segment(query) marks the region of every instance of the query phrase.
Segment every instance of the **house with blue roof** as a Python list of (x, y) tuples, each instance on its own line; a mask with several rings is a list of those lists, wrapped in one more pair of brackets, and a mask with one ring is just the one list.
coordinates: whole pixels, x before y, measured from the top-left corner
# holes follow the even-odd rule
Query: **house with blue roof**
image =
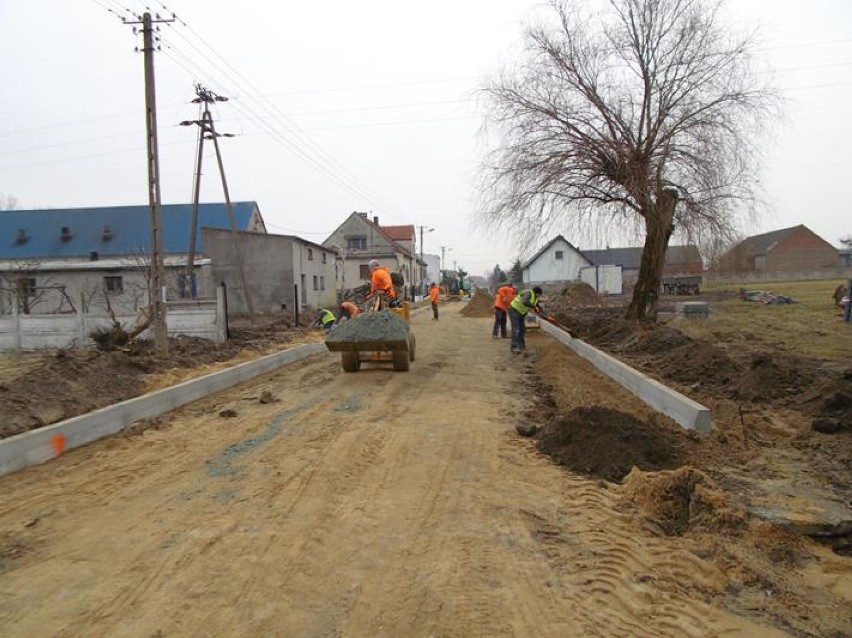
[[(70, 312), (77, 304), (104, 303), (105, 295), (113, 309), (134, 312), (148, 305), (148, 269), (151, 241), (149, 209), (148, 205), (107, 207), (0, 211), (0, 312), (7, 312), (15, 301), (23, 312)], [(194, 245), (194, 282), (188, 285), (186, 275), (193, 210), (192, 204), (168, 204), (162, 206), (164, 276), (169, 300), (189, 296), (213, 297), (215, 286), (224, 281), (229, 289), (229, 311), (244, 312), (246, 307), (238, 270), (228, 212), (225, 203), (200, 203)], [(234, 202), (232, 208), (252, 300), (257, 311), (280, 311), (284, 302), (280, 296), (289, 297), (294, 283), (311, 285), (314, 277), (331, 291), (321, 299), (335, 298), (334, 252), (296, 237), (269, 235), (256, 201)], [(304, 256), (317, 252), (316, 267)], [(307, 295), (306, 303), (315, 300)]]

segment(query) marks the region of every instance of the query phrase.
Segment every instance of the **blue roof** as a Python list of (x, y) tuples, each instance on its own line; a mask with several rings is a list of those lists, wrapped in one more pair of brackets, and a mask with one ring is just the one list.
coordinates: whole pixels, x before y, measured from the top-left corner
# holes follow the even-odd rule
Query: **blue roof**
[[(0, 259), (68, 258), (89, 256), (92, 251), (102, 256), (149, 253), (150, 237), (149, 205), (90, 208), (22, 210), (0, 211)], [(188, 252), (192, 204), (162, 205), (164, 254), (181, 254)], [(197, 253), (203, 253), (201, 227), (230, 228), (226, 207), (224, 203), (199, 204), (199, 217), (195, 248)], [(257, 206), (256, 202), (237, 202), (232, 204), (238, 230), (247, 230)], [(63, 228), (68, 228), (68, 234), (63, 238)]]

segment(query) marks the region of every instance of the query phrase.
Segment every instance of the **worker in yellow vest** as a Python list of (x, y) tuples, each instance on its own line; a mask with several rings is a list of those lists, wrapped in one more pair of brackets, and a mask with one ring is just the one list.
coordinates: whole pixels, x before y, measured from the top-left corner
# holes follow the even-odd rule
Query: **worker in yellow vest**
[(546, 315), (539, 302), (538, 297), (542, 294), (542, 290), (538, 285), (536, 287), (519, 292), (510, 303), (508, 313), (511, 324), (512, 335), (511, 340), (511, 352), (516, 354), (525, 350), (526, 316), (530, 310), (546, 318)]
[(332, 311), (326, 308), (320, 308), (317, 312), (317, 318), (314, 325), (323, 329), (328, 332), (333, 328), (336, 322), (336, 318)]

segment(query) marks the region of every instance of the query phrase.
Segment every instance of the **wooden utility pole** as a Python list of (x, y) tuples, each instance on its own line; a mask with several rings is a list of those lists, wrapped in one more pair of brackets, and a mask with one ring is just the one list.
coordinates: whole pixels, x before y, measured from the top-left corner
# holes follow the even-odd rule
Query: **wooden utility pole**
[(154, 60), (154, 43), (153, 24), (173, 21), (158, 18), (154, 20), (149, 12), (145, 12), (140, 22), (123, 21), (127, 24), (142, 24), (145, 85), (145, 98), (148, 168), (148, 187), (150, 214), (151, 240), (151, 258), (149, 282), (149, 313), (153, 326), (156, 354), (160, 356), (168, 356), (168, 337), (164, 296), (163, 253), (161, 194), (159, 172), (156, 107)]

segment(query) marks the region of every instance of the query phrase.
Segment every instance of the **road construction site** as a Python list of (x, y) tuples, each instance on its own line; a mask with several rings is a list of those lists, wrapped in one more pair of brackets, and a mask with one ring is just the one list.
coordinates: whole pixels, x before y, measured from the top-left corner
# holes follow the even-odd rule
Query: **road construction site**
[[(406, 373), (365, 362), (357, 374), (342, 373), (337, 353), (316, 354), (64, 454), (50, 462), (0, 477), (0, 622), (4, 636), (181, 636), (185, 635), (370, 636), (836, 636), (852, 634), (852, 558), (765, 516), (735, 498), (737, 490), (757, 495), (752, 464), (783, 485), (783, 456), (808, 485), (810, 477), (791, 455), (796, 446), (769, 446), (772, 431), (789, 431), (784, 441), (802, 435), (793, 406), (768, 404), (744, 413), (723, 397), (699, 392), (695, 396), (712, 408), (714, 432), (707, 438), (686, 430), (542, 331), (530, 331), (524, 355), (510, 355), (507, 339), (491, 339), (492, 318), (458, 303), (442, 304), (440, 321), (423, 312), (411, 315), (411, 330), (417, 334), (417, 358)], [(796, 439), (843, 488), (843, 465), (828, 467), (823, 448), (848, 449), (848, 431), (817, 446), (811, 438)], [(534, 437), (519, 436), (518, 426), (533, 425)]]

